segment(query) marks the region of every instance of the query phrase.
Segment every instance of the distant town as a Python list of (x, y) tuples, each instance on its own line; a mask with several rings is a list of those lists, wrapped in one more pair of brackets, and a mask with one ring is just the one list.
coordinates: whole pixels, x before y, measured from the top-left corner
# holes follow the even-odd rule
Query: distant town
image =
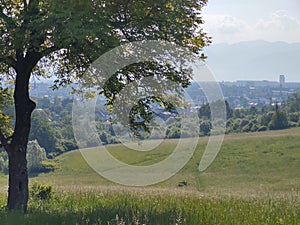
[[(296, 82), (286, 82), (286, 75), (279, 75), (278, 81), (258, 80), (240, 80), (232, 82), (225, 81), (219, 82), (219, 84), (222, 90), (224, 97), (228, 102), (230, 106), (234, 109), (245, 108), (250, 108), (251, 106), (260, 107), (267, 105), (273, 105), (277, 104), (280, 105), (282, 101), (285, 101), (291, 94), (296, 93), (300, 93), (300, 83)], [(51, 101), (55, 98), (70, 98), (74, 97), (69, 93), (73, 90), (68, 87), (59, 89), (54, 91), (50, 88), (51, 84), (49, 83), (39, 83), (31, 82), (31, 96), (39, 98), (49, 98)], [(206, 97), (200, 86), (196, 83), (192, 83), (186, 90), (186, 91), (194, 102), (194, 108), (200, 108), (203, 104), (207, 103)]]
[(290, 95), (294, 93), (300, 93), (300, 83), (296, 82), (286, 82), (286, 78), (285, 75), (280, 75), (278, 81), (273, 81), (263, 80), (261, 81), (239, 80), (235, 82), (222, 82), (220, 83), (224, 96), (228, 101), (232, 108), (247, 108), (252, 106), (261, 107), (265, 105), (274, 104), (280, 105), (282, 101), (287, 100)]

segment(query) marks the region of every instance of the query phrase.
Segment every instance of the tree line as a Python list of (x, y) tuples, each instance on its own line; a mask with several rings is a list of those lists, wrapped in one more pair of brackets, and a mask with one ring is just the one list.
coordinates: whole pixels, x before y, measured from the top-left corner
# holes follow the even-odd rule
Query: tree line
[[(249, 108), (233, 109), (230, 106), (227, 101), (225, 101), (226, 105), (227, 116), (226, 127), (226, 133), (258, 132), (269, 130), (275, 130), (284, 129), (292, 127), (296, 127), (300, 126), (300, 94), (294, 94), (291, 95), (288, 99), (280, 104), (276, 103), (275, 104), (265, 105), (261, 107), (255, 107), (253, 106)], [(200, 119), (200, 131), (201, 135), (209, 135), (211, 128), (210, 113), (210, 109), (209, 104), (204, 104), (199, 110), (198, 115)]]
[[(73, 134), (72, 125), (72, 108), (73, 100), (70, 98), (62, 98), (56, 97), (52, 100), (46, 97), (33, 99), (37, 102), (37, 110), (33, 113), (32, 120), (32, 128), (29, 137), (28, 150), (27, 154), (28, 168), (30, 174), (36, 174), (42, 172), (46, 172), (53, 169), (51, 164), (47, 160), (65, 152), (73, 150), (78, 148)], [(226, 133), (259, 132), (270, 130), (286, 129), (287, 128), (300, 126), (300, 94), (294, 94), (281, 104), (267, 105), (258, 108), (254, 107), (238, 109), (232, 109), (227, 101), (225, 102), (227, 118), (226, 125)], [(103, 145), (119, 143), (114, 130), (115, 128), (109, 120), (106, 106), (102, 104), (97, 104), (95, 112), (99, 138)], [(188, 129), (182, 129), (181, 126), (180, 116), (176, 114), (171, 114), (163, 118), (166, 128), (163, 132), (158, 130), (150, 138), (178, 138), (193, 137), (194, 133)], [(198, 111), (198, 120), (188, 122), (192, 124), (199, 121), (199, 136), (205, 136), (210, 135), (212, 127), (210, 107), (214, 102), (209, 104), (204, 104)], [(3, 103), (0, 109), (0, 125), (10, 127), (14, 123), (13, 118), (14, 110), (11, 101), (11, 93), (7, 88), (5, 99), (0, 99)], [(8, 158), (6, 152), (2, 150), (0, 153), (0, 172), (8, 174)], [(150, 134), (144, 131), (140, 133), (139, 140), (147, 139)], [(91, 138), (88, 142), (87, 146), (92, 147), (99, 145)], [(9, 128), (7, 132), (11, 132)]]
[[(46, 97), (42, 98), (35, 98), (37, 105), (37, 110), (33, 113), (32, 120), (32, 128), (29, 137), (30, 141), (36, 141), (45, 151), (48, 158), (52, 158), (58, 155), (71, 150), (77, 149), (76, 141), (73, 134), (72, 123), (72, 108), (73, 100), (70, 98), (62, 98), (56, 97), (52, 100)], [(232, 109), (226, 100), (225, 102), (227, 116), (226, 127), (226, 133), (257, 132), (269, 130), (274, 130), (300, 126), (300, 94), (294, 94), (280, 105), (266, 105), (260, 108), (255, 107), (238, 109)], [(106, 106), (100, 104), (96, 106), (96, 121), (99, 137), (102, 144), (110, 144), (119, 143), (114, 130), (115, 129), (109, 119)], [(152, 138), (158, 138), (162, 137), (169, 138), (189, 137), (195, 135), (187, 129), (183, 130), (181, 128), (180, 116), (176, 114), (163, 117), (165, 123), (166, 129), (160, 133), (156, 130), (156, 134), (152, 135)], [(199, 124), (199, 136), (209, 135), (212, 128), (210, 109), (210, 104), (205, 104), (198, 110)], [(13, 105), (7, 105), (0, 110), (4, 111), (1, 118), (6, 118), (5, 123), (10, 119), (7, 118), (13, 118)], [(139, 139), (147, 139), (149, 135), (146, 131), (140, 133)], [(97, 146), (97, 143), (91, 139), (87, 141), (89, 147)], [(195, 121), (190, 121), (191, 125)], [(5, 119), (2, 119), (3, 124)]]

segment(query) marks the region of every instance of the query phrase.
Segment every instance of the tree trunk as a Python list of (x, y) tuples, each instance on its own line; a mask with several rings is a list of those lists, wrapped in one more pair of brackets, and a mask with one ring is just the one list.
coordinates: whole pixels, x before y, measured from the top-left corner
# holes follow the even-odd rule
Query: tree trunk
[(28, 194), (28, 176), (26, 155), (27, 149), (28, 140), (31, 124), (31, 115), (36, 106), (34, 102), (30, 99), (29, 94), (29, 81), (31, 73), (31, 69), (24, 62), (19, 65), (16, 71), (17, 73), (15, 85), (14, 97), (15, 109), (15, 119), (16, 119), (14, 132), (11, 141), (7, 147), (6, 150), (8, 154), (9, 164), (9, 178), (8, 199), (7, 208), (11, 211), (27, 212)]
[(20, 146), (10, 146), (14, 149), (9, 155), (9, 181), (8, 198), (8, 202), (7, 206), (10, 211), (16, 211), (25, 212), (27, 211), (28, 195), (28, 178), (27, 167), (26, 154), (26, 150), (25, 146), (18, 145)]

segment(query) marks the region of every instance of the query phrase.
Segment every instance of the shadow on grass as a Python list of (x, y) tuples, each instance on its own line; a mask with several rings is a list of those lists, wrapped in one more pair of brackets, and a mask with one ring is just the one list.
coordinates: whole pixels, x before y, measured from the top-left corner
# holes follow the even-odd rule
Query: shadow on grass
[(134, 212), (130, 210), (126, 212), (121, 213), (114, 209), (102, 209), (95, 211), (86, 213), (80, 212), (75, 213), (73, 212), (61, 213), (33, 212), (29, 212), (26, 214), (13, 213), (9, 213), (4, 211), (0, 212), (0, 217), (1, 225), (58, 225), (62, 224), (67, 225), (108, 225), (130, 225), (128, 224), (137, 225), (155, 224), (163, 225), (174, 224), (172, 225), (178, 224), (180, 218), (176, 218), (168, 213), (164, 213), (153, 215), (139, 214), (139, 212)]

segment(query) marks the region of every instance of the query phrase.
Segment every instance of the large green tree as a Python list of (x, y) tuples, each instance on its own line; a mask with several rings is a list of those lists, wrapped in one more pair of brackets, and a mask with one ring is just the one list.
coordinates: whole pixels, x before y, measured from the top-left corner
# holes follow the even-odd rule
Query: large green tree
[[(28, 85), (32, 76), (56, 76), (55, 87), (63, 86), (79, 80), (88, 66), (103, 53), (123, 43), (145, 40), (165, 40), (188, 48), (194, 53), (200, 55), (200, 50), (211, 41), (203, 31), (201, 27), (203, 23), (200, 13), (207, 0), (80, 0), (1, 0), (0, 7), (0, 74), (2, 80), (13, 79), (14, 83), (15, 124), (12, 136), (8, 138), (4, 131), (0, 131), (0, 140), (9, 157), (9, 173), (8, 210), (26, 211), (28, 199), (28, 177), (26, 157), (27, 144), (31, 125), (31, 115), (36, 105), (30, 98)], [(161, 64), (157, 69), (170, 80), (186, 85), (191, 77)], [(129, 80), (139, 79), (153, 71), (153, 64), (144, 64), (144, 66), (134, 66)], [(103, 93), (109, 97), (119, 91), (123, 83), (117, 79), (113, 79)], [(55, 72), (48, 74), (49, 68)], [(136, 71), (140, 72), (135, 76)]]

